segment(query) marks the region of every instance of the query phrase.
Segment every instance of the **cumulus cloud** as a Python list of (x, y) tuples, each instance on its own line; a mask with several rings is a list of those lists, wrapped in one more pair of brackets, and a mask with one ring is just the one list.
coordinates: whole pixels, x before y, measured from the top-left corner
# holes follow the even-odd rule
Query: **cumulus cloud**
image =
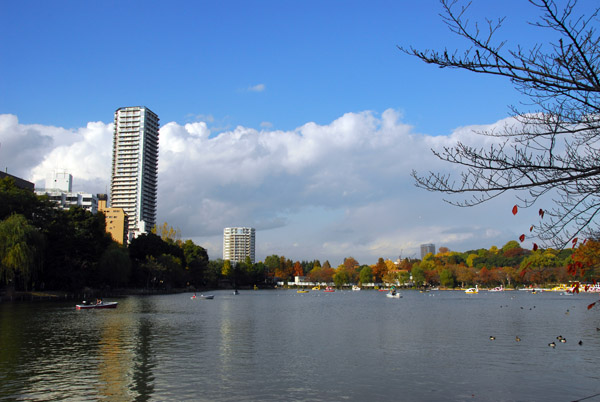
[[(459, 140), (484, 147), (490, 138), (473, 135), (473, 127), (460, 127), (450, 136), (430, 137), (417, 134), (412, 127), (403, 123), (398, 112), (390, 109), (380, 114), (372, 112), (348, 113), (325, 125), (310, 122), (291, 131), (261, 130), (240, 126), (227, 131), (213, 132), (204, 120), (184, 125), (170, 122), (160, 128), (158, 219), (180, 229), (184, 236), (206, 247), (211, 258), (221, 257), (222, 229), (228, 226), (251, 226), (257, 228), (257, 254), (260, 259), (273, 253), (296, 259), (329, 259), (333, 265), (351, 255), (363, 263), (374, 263), (379, 257), (394, 258), (416, 254), (419, 244), (427, 242), (457, 250), (502, 244), (515, 236), (503, 217), (489, 213), (489, 208), (459, 209), (446, 205), (439, 195), (415, 188), (409, 172), (413, 169), (424, 172), (448, 168), (432, 156), (430, 149), (452, 144)], [(35, 181), (45, 178), (47, 171), (58, 168), (70, 170), (81, 191), (105, 192), (109, 184), (112, 140), (112, 124), (96, 122), (75, 130), (19, 124), (15, 115), (0, 115), (1, 155), (11, 155), (10, 162), (23, 178)], [(17, 157), (23, 151), (28, 157)]]

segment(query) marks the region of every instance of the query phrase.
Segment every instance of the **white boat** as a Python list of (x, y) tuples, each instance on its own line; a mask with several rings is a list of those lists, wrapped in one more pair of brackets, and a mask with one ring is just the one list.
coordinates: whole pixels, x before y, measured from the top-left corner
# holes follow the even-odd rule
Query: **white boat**
[(78, 310), (85, 309), (109, 309), (116, 308), (118, 304), (118, 302), (100, 302), (93, 304), (87, 304), (84, 300), (84, 302), (85, 303), (76, 305), (76, 309)]
[(203, 299), (214, 299), (214, 295), (202, 295), (198, 296), (198, 298)]
[(397, 299), (402, 298), (402, 295), (399, 293), (388, 293), (387, 292), (386, 297), (390, 298), (394, 298)]
[(493, 288), (494, 289), (489, 289), (490, 292), (500, 292), (505, 290), (502, 285), (501, 286)]
[(478, 286), (477, 284), (475, 288), (469, 288), (465, 290), (465, 293), (470, 294), (477, 294), (478, 292)]
[(361, 289), (359, 286), (355, 285), (353, 285), (352, 288), (353, 291), (360, 291)]

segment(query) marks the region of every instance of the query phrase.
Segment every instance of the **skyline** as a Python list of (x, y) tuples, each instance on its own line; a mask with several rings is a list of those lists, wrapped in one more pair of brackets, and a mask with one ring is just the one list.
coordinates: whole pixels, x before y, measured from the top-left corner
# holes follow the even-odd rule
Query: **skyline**
[[(180, 229), (183, 237), (207, 248), (211, 259), (222, 254), (222, 228), (241, 226), (255, 227), (257, 261), (275, 253), (294, 260), (311, 259), (329, 260), (334, 267), (350, 255), (362, 263), (375, 263), (378, 258), (418, 257), (420, 244), (431, 243), (458, 251), (502, 245), (524, 233), (536, 220), (540, 204), (513, 217), (510, 211), (518, 199), (509, 193), (481, 206), (465, 209), (445, 204), (442, 196), (415, 188), (409, 171), (454, 170), (434, 158), (430, 150), (462, 141), (472, 145), (487, 146), (492, 139), (477, 136), (474, 131), (509, 123), (508, 106), (524, 101), (506, 80), (428, 66), (402, 53), (396, 46), (441, 49), (464, 49), (464, 42), (449, 32), (438, 15), (442, 10), (436, 0), (417, 2), (259, 2), (252, 5), (241, 2), (153, 4), (151, 8), (134, 1), (119, 6), (118, 14), (110, 3), (88, 4), (19, 2), (1, 4), (0, 51), (9, 62), (0, 63), (0, 168), (38, 184), (49, 169), (67, 169), (74, 175), (73, 191), (109, 193), (113, 111), (125, 106), (146, 106), (156, 113), (162, 123), (159, 139), (158, 221)], [(535, 19), (532, 6), (516, 0), (500, 3), (474, 2), (471, 14), (473, 21), (508, 16), (500, 36), (507, 39), (509, 48), (548, 40), (524, 21)], [(583, 1), (579, 9), (584, 12), (593, 4)]]

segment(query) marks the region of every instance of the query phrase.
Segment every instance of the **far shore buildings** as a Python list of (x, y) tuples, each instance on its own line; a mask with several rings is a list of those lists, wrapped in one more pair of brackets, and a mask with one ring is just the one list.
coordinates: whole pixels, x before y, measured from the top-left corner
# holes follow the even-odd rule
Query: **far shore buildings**
[(435, 245), (433, 244), (421, 244), (420, 247), (421, 259), (423, 259), (426, 255), (430, 253), (435, 254)]
[(98, 197), (94, 194), (83, 192), (72, 192), (72, 186), (73, 178), (71, 174), (63, 170), (54, 170), (47, 176), (44, 189), (34, 191), (38, 195), (44, 195), (48, 196), (49, 200), (55, 203), (61, 208), (67, 210), (72, 206), (79, 206), (95, 214), (98, 210)]
[(245, 262), (246, 257), (250, 257), (251, 262), (255, 263), (255, 229), (247, 227), (229, 227), (224, 229), (223, 242), (223, 260), (229, 260), (232, 262)]
[(116, 110), (114, 117), (113, 149), (110, 198), (110, 207), (117, 208), (122, 208), (128, 219), (128, 241), (142, 234), (149, 233), (156, 223), (157, 200), (159, 119), (157, 115), (146, 107), (136, 106), (134, 107), (123, 107)]

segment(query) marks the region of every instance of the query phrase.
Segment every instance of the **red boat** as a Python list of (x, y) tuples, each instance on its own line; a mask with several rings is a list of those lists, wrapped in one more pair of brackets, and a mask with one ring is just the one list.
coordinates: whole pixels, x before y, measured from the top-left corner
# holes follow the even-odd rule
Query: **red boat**
[(92, 304), (81, 304), (76, 305), (76, 309), (78, 310), (83, 309), (103, 309), (116, 308), (118, 304), (118, 302), (106, 302), (108, 303), (100, 302), (102, 303)]

